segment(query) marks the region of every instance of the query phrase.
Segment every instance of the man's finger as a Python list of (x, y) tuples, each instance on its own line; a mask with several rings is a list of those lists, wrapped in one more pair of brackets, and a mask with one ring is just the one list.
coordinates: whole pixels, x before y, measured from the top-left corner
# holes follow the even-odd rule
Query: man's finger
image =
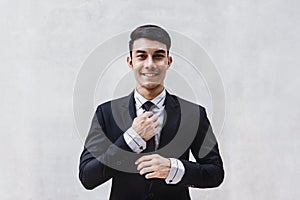
[(140, 116), (149, 118), (149, 117), (153, 116), (153, 112), (149, 111), (147, 111), (141, 115)]
[(134, 121), (137, 121), (135, 122), (140, 124), (143, 120), (144, 121), (150, 117), (153, 116), (153, 113), (149, 111), (150, 112), (146, 112), (135, 118)]
[(156, 128), (161, 124), (157, 121), (153, 123), (152, 126)]
[(140, 175), (145, 175), (143, 174), (151, 173), (155, 171), (156, 171), (154, 167), (153, 166), (149, 166), (149, 167), (142, 168), (140, 171)]
[(147, 174), (146, 173), (145, 178), (148, 179), (155, 178), (159, 178), (158, 174), (156, 173), (158, 172), (152, 172)]
[(145, 155), (147, 156), (143, 156), (135, 161), (136, 166), (137, 165), (141, 163), (142, 162), (149, 161), (153, 159), (154, 155)]
[(151, 163), (151, 159), (150, 161), (146, 161), (142, 162), (139, 164), (138, 163), (137, 170), (139, 171), (143, 169), (151, 166), (152, 164)]
[(155, 114), (154, 114), (149, 118), (151, 118), (153, 122), (157, 121), (159, 117), (159, 115)]

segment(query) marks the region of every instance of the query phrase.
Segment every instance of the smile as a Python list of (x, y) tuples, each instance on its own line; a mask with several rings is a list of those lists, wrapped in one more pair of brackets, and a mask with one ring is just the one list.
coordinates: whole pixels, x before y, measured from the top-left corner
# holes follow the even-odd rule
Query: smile
[(154, 77), (160, 75), (157, 73), (141, 73), (141, 75), (148, 77)]

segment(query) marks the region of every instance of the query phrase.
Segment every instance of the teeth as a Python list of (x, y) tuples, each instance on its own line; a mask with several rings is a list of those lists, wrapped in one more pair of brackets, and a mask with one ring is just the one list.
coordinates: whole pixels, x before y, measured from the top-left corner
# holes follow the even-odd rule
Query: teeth
[(153, 77), (157, 75), (158, 74), (150, 74), (146, 73), (148, 74), (142, 74), (145, 76), (149, 77)]

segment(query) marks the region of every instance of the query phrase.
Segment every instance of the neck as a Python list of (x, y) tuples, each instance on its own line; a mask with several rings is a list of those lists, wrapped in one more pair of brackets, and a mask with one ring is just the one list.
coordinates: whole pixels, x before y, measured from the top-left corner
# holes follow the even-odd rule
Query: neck
[(145, 98), (148, 100), (152, 100), (153, 99), (161, 93), (164, 89), (163, 85), (161, 85), (157, 86), (158, 87), (152, 89), (152, 88), (150, 89), (140, 86), (139, 85), (136, 89), (138, 92), (140, 94)]

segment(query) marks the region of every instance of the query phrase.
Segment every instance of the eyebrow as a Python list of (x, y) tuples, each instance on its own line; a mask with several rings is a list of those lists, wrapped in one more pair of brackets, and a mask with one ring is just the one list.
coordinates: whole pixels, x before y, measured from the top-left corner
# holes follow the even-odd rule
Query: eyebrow
[[(153, 53), (166, 53), (166, 51), (162, 49), (158, 49), (160, 50), (157, 50)], [(137, 50), (134, 52), (139, 53), (146, 53), (146, 51), (142, 50)]]
[(146, 53), (146, 51), (141, 50), (137, 50), (134, 52), (139, 53)]
[(156, 51), (154, 52), (156, 53), (166, 53), (166, 51), (161, 49)]

